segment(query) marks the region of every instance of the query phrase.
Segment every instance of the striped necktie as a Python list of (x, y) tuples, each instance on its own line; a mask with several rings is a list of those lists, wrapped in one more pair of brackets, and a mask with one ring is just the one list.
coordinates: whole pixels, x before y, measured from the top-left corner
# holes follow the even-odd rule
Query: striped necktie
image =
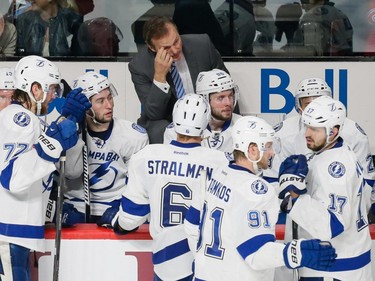
[(170, 70), (173, 80), (175, 87), (175, 89), (177, 94), (177, 98), (179, 99), (183, 97), (185, 93), (185, 92), (182, 81), (176, 66), (175, 65), (174, 61), (171, 66), (171, 70)]

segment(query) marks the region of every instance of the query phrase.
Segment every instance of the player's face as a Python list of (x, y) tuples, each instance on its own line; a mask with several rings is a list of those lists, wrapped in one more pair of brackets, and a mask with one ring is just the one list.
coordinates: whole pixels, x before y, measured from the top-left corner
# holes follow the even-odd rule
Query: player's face
[(319, 151), (325, 146), (326, 142), (326, 132), (325, 128), (320, 128), (316, 127), (306, 126), (305, 138), (306, 140), (307, 147), (313, 151)]
[(224, 121), (229, 120), (231, 119), (233, 111), (234, 105), (234, 95), (233, 90), (229, 90), (225, 91), (211, 94), (210, 97), (211, 114), (215, 119)]
[(263, 151), (263, 155), (261, 159), (258, 163), (258, 165), (262, 170), (268, 169), (269, 165), (268, 165), (270, 160), (274, 155), (275, 154), (273, 149), (272, 142), (267, 142), (265, 146), (265, 150)]
[(317, 97), (303, 97), (305, 98), (301, 98), (300, 101), (300, 105), (302, 112), (307, 106), (308, 105)]
[(4, 109), (7, 106), (11, 103), (11, 98), (14, 92), (13, 90), (0, 90), (0, 110)]
[(91, 99), (92, 109), (95, 113), (95, 118), (98, 122), (102, 123), (106, 123), (111, 122), (111, 121), (113, 117), (113, 110), (114, 104), (113, 97), (109, 89), (110, 88), (108, 88), (103, 90), (98, 94), (94, 95)]
[(155, 52), (157, 52), (160, 48), (164, 48), (167, 52), (169, 56), (173, 57), (173, 61), (177, 61), (181, 59), (182, 47), (182, 42), (179, 34), (175, 27), (171, 24), (167, 24), (166, 26), (168, 30), (168, 33), (164, 36), (158, 39), (152, 39), (151, 41), (153, 45), (154, 46), (150, 46), (151, 50)]

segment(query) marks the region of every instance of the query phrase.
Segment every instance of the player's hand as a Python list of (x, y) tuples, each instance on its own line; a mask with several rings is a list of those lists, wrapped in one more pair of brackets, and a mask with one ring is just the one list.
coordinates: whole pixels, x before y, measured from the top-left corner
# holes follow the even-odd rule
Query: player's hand
[(286, 193), (296, 193), (292, 195), (299, 195), (303, 194), (307, 192), (305, 179), (308, 173), (308, 169), (307, 160), (305, 155), (292, 155), (285, 159), (282, 163), (280, 167), (279, 174), (279, 198), (282, 199), (284, 198)]
[(285, 265), (289, 268), (293, 269), (303, 267), (305, 267), (317, 270), (324, 271), (328, 270), (333, 264), (337, 256), (335, 249), (332, 246), (330, 242), (326, 241), (321, 241), (317, 239), (311, 240), (300, 239), (298, 240), (293, 240), (285, 246), (283, 253)]
[(80, 92), (82, 92), (82, 88), (78, 88), (69, 92), (65, 100), (65, 102), (62, 108), (62, 112), (61, 115), (65, 117), (74, 116), (77, 122), (80, 123), (82, 122), (84, 117), (87, 110), (91, 108), (91, 104), (90, 102), (85, 95)]
[(113, 227), (118, 218), (119, 207), (118, 206), (114, 206), (109, 208), (103, 213), (103, 214), (99, 220), (97, 221), (97, 225), (113, 229)]
[(68, 203), (64, 202), (63, 205), (62, 222), (62, 226), (64, 227), (68, 227), (73, 226), (78, 223), (83, 223), (85, 222), (85, 218), (84, 214), (80, 212), (75, 208), (73, 204)]
[(169, 52), (162, 47), (157, 51), (154, 62), (154, 79), (159, 82), (164, 83), (166, 82), (166, 77), (171, 67), (172, 61), (173, 63), (173, 58), (167, 53)]
[(67, 150), (72, 147), (77, 143), (78, 139), (77, 127), (75, 123), (68, 119), (66, 119), (58, 123), (55, 121), (51, 123), (46, 132), (40, 135), (38, 141), (34, 146), (39, 156), (44, 159), (51, 162), (58, 162), (62, 152)]

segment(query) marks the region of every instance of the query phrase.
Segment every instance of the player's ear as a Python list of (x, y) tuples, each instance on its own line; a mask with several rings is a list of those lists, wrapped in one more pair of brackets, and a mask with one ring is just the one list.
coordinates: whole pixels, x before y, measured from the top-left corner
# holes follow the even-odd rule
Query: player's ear
[(338, 132), (339, 134), (339, 128), (337, 127), (335, 127), (331, 129), (329, 135), (329, 139), (332, 140), (336, 138), (337, 138)]

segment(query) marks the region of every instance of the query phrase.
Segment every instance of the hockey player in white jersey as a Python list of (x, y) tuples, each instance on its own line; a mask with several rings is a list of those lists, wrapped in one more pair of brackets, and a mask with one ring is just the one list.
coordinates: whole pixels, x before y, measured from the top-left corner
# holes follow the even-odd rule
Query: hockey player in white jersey
[(11, 98), (13, 94), (15, 89), (14, 76), (14, 68), (3, 67), (1, 68), (0, 69), (0, 111), (3, 109), (11, 103)]
[[(295, 96), (295, 107), (299, 114), (289, 118), (275, 126), (276, 134), (281, 140), (281, 149), (280, 153), (276, 155), (271, 162), (271, 168), (264, 172), (264, 178), (271, 182), (277, 182), (278, 178), (278, 174), (281, 162), (289, 156), (296, 154), (303, 154), (308, 155), (313, 152), (306, 146), (304, 133), (305, 131), (301, 116), (303, 110), (311, 101), (320, 96), (328, 96), (332, 97), (332, 93), (330, 88), (325, 81), (319, 78), (309, 78), (301, 81), (297, 88)], [(374, 185), (375, 177), (375, 171), (370, 149), (368, 137), (362, 128), (354, 121), (345, 117), (344, 125), (340, 133), (345, 143), (355, 152), (364, 171), (364, 177), (367, 183), (364, 193), (364, 199), (368, 210), (370, 204), (371, 191)]]
[[(232, 112), (239, 99), (239, 92), (238, 87), (230, 76), (224, 71), (218, 69), (214, 69), (206, 72), (200, 72), (197, 78), (196, 85), (196, 93), (205, 97), (210, 104), (211, 110), (211, 117), (208, 125), (204, 132), (203, 137), (202, 146), (208, 147), (214, 149), (225, 152), (232, 152), (232, 148), (231, 129), (233, 125), (241, 116)], [(172, 122), (166, 129), (164, 135), (164, 143), (170, 143), (170, 141), (176, 139), (176, 133), (174, 129), (174, 123)]]
[(270, 281), (274, 280), (274, 269), (285, 265), (289, 268), (297, 268), (304, 266), (319, 269), (326, 269), (331, 266), (335, 258), (335, 251), (329, 243), (324, 243), (318, 240), (295, 240), (285, 245), (281, 243), (275, 242), (275, 226), (279, 211), (277, 195), (274, 188), (267, 182), (257, 175), (261, 169), (267, 169), (269, 159), (274, 153), (275, 132), (271, 126), (261, 118), (251, 116), (247, 116), (239, 119), (233, 127), (232, 134), (235, 160), (228, 165), (223, 165), (212, 174), (211, 180), (206, 182), (204, 199), (200, 202), (195, 201), (188, 211), (184, 225), (191, 241), (195, 241), (196, 248), (195, 261), (195, 280), (235, 280)]
[(298, 224), (298, 237), (303, 238), (316, 238), (324, 240), (329, 240), (336, 249), (337, 258), (331, 269), (313, 270), (305, 268), (298, 270), (302, 280), (322, 280), (304, 278), (323, 277), (332, 278), (343, 281), (373, 281), (371, 270), (371, 240), (368, 228), (367, 215), (363, 199), (364, 182), (362, 169), (353, 151), (344, 143), (340, 133), (345, 123), (346, 109), (342, 103), (327, 96), (322, 96), (312, 101), (305, 109), (302, 114), (302, 120), (306, 127), (305, 137), (307, 145), (314, 153), (307, 159), (304, 155), (293, 155), (284, 160), (280, 168), (280, 197), (289, 192), (291, 196), (285, 198), (290, 203), (284, 206), (289, 213), (290, 218)]
[(30, 281), (29, 258), (29, 251), (34, 250), (44, 252), (44, 235), (45, 211), (52, 184), (52, 172), (56, 169), (55, 164), (60, 159), (60, 154), (76, 144), (78, 137), (76, 123), (68, 119), (58, 122), (53, 122), (43, 134), (40, 121), (35, 114), (41, 106), (37, 106), (49, 93), (53, 93), (60, 82), (60, 74), (56, 66), (46, 59), (36, 56), (28, 56), (21, 59), (15, 67), (15, 91), (12, 98), (12, 103), (0, 111), (0, 125), (2, 132), (0, 136), (0, 241), (0, 279), (10, 281)]
[[(141, 127), (129, 121), (113, 117), (114, 101), (114, 97), (118, 95), (115, 88), (106, 77), (96, 72), (90, 71), (78, 77), (74, 84), (74, 88), (83, 88), (82, 92), (90, 100), (92, 107), (87, 112), (85, 119), (87, 123), (87, 132), (86, 136), (88, 152), (88, 165), (90, 196), (90, 209), (91, 213), (90, 222), (95, 222), (101, 225), (100, 219), (103, 214), (109, 207), (118, 210), (121, 198), (127, 179), (128, 162), (134, 153), (145, 147), (148, 143), (148, 137), (146, 131)], [(65, 193), (64, 214), (64, 225), (71, 225), (85, 222), (85, 211), (82, 175), (83, 169), (81, 163), (78, 175), (80, 176), (75, 179), (67, 179), (67, 187), (68, 191)], [(80, 148), (84, 145), (80, 139)], [(82, 153), (80, 157), (82, 164)]]
[(142, 224), (149, 218), (150, 222), (150, 233), (153, 239), (153, 260), (155, 276), (155, 280), (191, 280), (193, 256), (189, 249), (187, 238), (182, 224), (185, 218), (185, 214), (195, 196), (199, 196), (201, 176), (206, 174), (210, 178), (215, 168), (228, 162), (225, 153), (201, 146), (201, 137), (210, 117), (210, 108), (208, 102), (201, 96), (194, 94), (187, 94), (175, 104), (173, 112), (173, 120), (176, 125), (177, 139), (168, 144), (151, 144), (133, 156), (129, 164), (129, 178), (127, 187), (124, 192), (122, 199), (117, 226), (115, 224), (115, 230), (119, 228), (130, 231)]

